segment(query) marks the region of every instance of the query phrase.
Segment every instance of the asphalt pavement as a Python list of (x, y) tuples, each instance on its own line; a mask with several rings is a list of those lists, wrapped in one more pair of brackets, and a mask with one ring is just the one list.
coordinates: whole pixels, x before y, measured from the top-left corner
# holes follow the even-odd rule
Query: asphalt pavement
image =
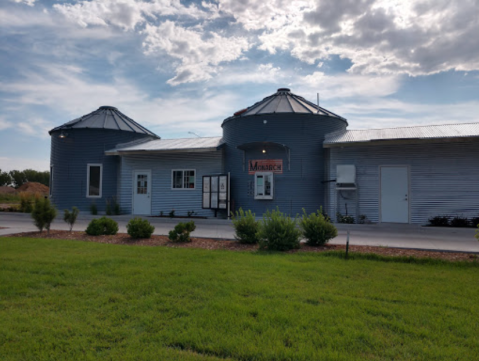
[[(474, 237), (475, 229), (469, 228), (458, 228), (426, 227), (418, 225), (404, 224), (384, 224), (370, 224), (358, 225), (336, 224), (338, 231), (338, 237), (329, 242), (333, 244), (345, 244), (348, 230), (351, 245), (367, 245), (400, 248), (466, 252), (471, 253), (479, 253), (479, 243)], [(230, 220), (222, 219), (194, 219), (197, 229), (192, 233), (192, 237), (200, 237), (220, 239), (234, 239), (234, 230)], [(0, 230), (0, 236), (17, 233), (33, 231), (37, 230), (33, 223), (30, 214), (1, 212), (0, 217), (0, 227), (7, 227)], [(190, 219), (178, 218), (173, 218), (146, 217), (155, 228), (155, 235), (166, 235), (179, 222), (187, 221)], [(87, 214), (80, 214), (73, 230), (78, 231), (84, 231), (91, 219), (101, 217)], [(129, 215), (110, 216), (119, 223), (119, 232), (126, 233), (126, 225), (133, 216)], [(52, 224), (51, 229), (60, 230), (68, 230), (69, 226), (64, 222), (60, 215)]]

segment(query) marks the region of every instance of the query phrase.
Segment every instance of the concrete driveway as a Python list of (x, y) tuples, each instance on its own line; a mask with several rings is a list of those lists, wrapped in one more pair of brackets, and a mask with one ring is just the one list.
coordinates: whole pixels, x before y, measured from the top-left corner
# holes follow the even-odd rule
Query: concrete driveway
[[(385, 224), (355, 225), (337, 224), (339, 236), (330, 242), (334, 244), (345, 244), (347, 231), (350, 231), (350, 244), (416, 249), (454, 251), (479, 253), (479, 242), (474, 238), (475, 230), (471, 228), (452, 228), (424, 227), (416, 225), (400, 224)], [(222, 219), (194, 219), (197, 229), (191, 234), (195, 237), (201, 237), (225, 239), (234, 239), (234, 231), (231, 221)], [(29, 214), (15, 213), (0, 213), (0, 227), (8, 227), (0, 230), (0, 235), (4, 235), (37, 230)], [(166, 218), (146, 217), (155, 228), (155, 235), (166, 235), (179, 222), (188, 221), (188, 219), (175, 218), (175, 219)], [(84, 231), (91, 219), (101, 217), (84, 214), (80, 214), (74, 227), (75, 231)], [(126, 233), (126, 225), (132, 217), (131, 215), (110, 216), (117, 221), (121, 232)], [(63, 230), (69, 230), (68, 225), (58, 216), (52, 225), (52, 229)]]

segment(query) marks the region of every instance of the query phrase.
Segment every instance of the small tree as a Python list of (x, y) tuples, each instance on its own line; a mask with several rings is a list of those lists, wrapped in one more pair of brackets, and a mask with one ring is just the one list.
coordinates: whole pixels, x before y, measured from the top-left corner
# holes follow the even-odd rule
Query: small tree
[(13, 170), (9, 172), (9, 174), (12, 180), (13, 184), (15, 188), (19, 188), (22, 185), (28, 181), (23, 171)]
[(49, 234), (51, 224), (55, 218), (57, 214), (56, 210), (48, 198), (36, 198), (32, 212), (32, 217), (34, 221), (35, 226), (42, 232), (44, 228), (46, 229), (48, 234)]
[(79, 213), (79, 209), (76, 207), (72, 207), (71, 213), (68, 209), (65, 209), (64, 212), (64, 221), (68, 224), (70, 225), (70, 232), (71, 232), (76, 221), (77, 217)]
[(9, 173), (7, 172), (2, 172), (0, 168), (0, 186), (10, 186), (12, 182), (12, 179)]

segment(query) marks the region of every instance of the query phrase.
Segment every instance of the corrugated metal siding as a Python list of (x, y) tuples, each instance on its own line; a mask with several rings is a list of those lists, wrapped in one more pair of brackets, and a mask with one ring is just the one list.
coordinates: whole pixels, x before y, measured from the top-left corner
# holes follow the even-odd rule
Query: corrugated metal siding
[[(324, 178), (324, 163), (322, 143), (325, 134), (345, 128), (347, 123), (341, 119), (318, 115), (298, 114), (266, 114), (258, 116), (239, 117), (223, 122), (223, 140), (225, 144), (225, 172), (231, 172), (231, 186), (235, 209), (239, 208), (250, 209), (260, 217), (267, 209), (273, 209), (278, 206), (281, 211), (294, 215), (302, 212), (303, 207), (308, 212), (313, 212), (323, 205), (324, 199), (324, 186), (320, 183)], [(254, 200), (253, 187), (254, 176), (248, 174), (247, 164), (249, 159), (283, 159), (284, 173), (274, 175), (274, 200)], [(261, 149), (246, 151), (245, 156), (245, 166), (243, 170), (243, 151), (236, 148), (245, 143), (262, 141), (276, 142), (290, 147), (291, 162), (289, 171), (287, 156), (283, 150), (275, 150), (262, 155)]]
[[(359, 197), (359, 214), (364, 214), (373, 222), (379, 222), (379, 198), (380, 166), (395, 165), (409, 165), (410, 191), (409, 195), (410, 207), (410, 223), (425, 224), (430, 217), (441, 215), (460, 215), (468, 217), (479, 217), (479, 168), (476, 163), (479, 158), (479, 141), (473, 141), (467, 142), (414, 145), (366, 146), (336, 148), (331, 148), (330, 178), (336, 178), (336, 165), (341, 164), (356, 164), (358, 189), (357, 193), (353, 192), (342, 192), (346, 196), (351, 196), (352, 200), (341, 200), (340, 211), (344, 214), (345, 208), (344, 203), (348, 203), (349, 214), (356, 216), (354, 206), (356, 193)], [(337, 194), (335, 190), (335, 183), (331, 183), (329, 189), (330, 200), (328, 210), (331, 214), (335, 214)]]
[[(90, 205), (94, 202), (100, 212), (105, 212), (106, 199), (117, 196), (117, 169), (119, 162), (119, 156), (105, 156), (105, 150), (114, 148), (116, 144), (128, 142), (141, 138), (151, 138), (150, 136), (129, 132), (100, 129), (69, 129), (67, 137), (61, 140), (58, 136), (61, 131), (56, 131), (51, 134), (51, 163), (54, 167), (52, 201), (59, 210), (76, 206), (82, 211), (89, 211)], [(87, 163), (103, 163), (102, 198), (86, 198)]]
[[(222, 150), (217, 152), (199, 153), (186, 153), (147, 155), (126, 155), (121, 157), (121, 186), (119, 190), (119, 197), (122, 210), (126, 213), (132, 213), (132, 183), (134, 170), (151, 170), (152, 176), (152, 215), (159, 215), (162, 210), (165, 216), (173, 209), (175, 210), (175, 215), (187, 215), (187, 212), (192, 210), (196, 212), (196, 215), (211, 217), (214, 215), (214, 211), (202, 209), (202, 175), (223, 173), (222, 158)], [(196, 186), (194, 190), (172, 190), (172, 169), (196, 169)]]

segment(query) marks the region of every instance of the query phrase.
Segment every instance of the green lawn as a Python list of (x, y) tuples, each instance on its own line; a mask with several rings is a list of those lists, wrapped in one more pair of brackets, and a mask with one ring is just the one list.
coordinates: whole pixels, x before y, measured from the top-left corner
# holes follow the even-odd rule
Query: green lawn
[(9, 360), (247, 360), (479, 360), (479, 267), (473, 264), (436, 262), (411, 263), (374, 260), (358, 257), (347, 261), (334, 255), (320, 254), (276, 254), (123, 246), (70, 241), (20, 238), (0, 238), (0, 360)]

